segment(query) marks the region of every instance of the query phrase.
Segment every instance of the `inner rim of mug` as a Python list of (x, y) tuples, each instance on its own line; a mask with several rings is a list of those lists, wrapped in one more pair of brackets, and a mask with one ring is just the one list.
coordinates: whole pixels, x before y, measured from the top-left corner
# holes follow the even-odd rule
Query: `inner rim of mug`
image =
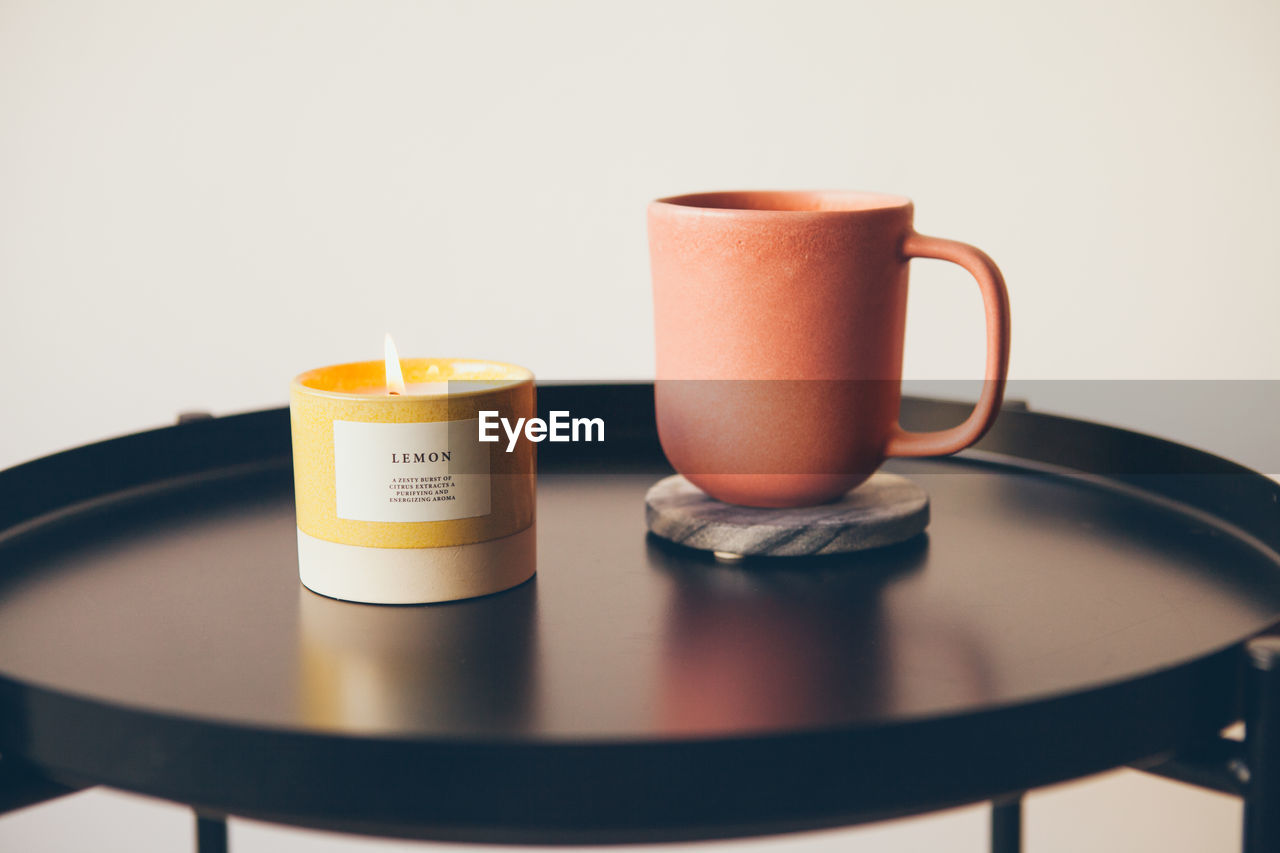
[(910, 200), (902, 196), (862, 191), (721, 191), (680, 195), (658, 199), (662, 203), (685, 207), (717, 210), (795, 212), (861, 211), (900, 208), (911, 205)]

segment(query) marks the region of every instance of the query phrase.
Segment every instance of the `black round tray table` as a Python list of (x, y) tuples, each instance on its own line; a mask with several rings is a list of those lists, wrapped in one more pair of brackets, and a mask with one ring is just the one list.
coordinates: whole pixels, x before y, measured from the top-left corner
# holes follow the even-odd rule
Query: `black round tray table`
[[(643, 494), (668, 469), (655, 437), (651, 384), (540, 386), (538, 406), (606, 420), (605, 443), (539, 446), (538, 575), (523, 586), (482, 599), (407, 608), (352, 604), (317, 596), (298, 584), (287, 410), (196, 420), (67, 451), (0, 472), (0, 811), (98, 784), (192, 805), (201, 852), (226, 849), (226, 815), (386, 836), (502, 843), (620, 843), (722, 838), (842, 825), (991, 800), (993, 851), (1020, 849), (1020, 794), (1037, 787), (1128, 764), (1245, 798), (1245, 850), (1280, 850), (1280, 641), (1262, 635), (1280, 621), (1280, 485), (1207, 453), (1143, 435), (1009, 406), (980, 445), (956, 458), (889, 462), (930, 492), (934, 516), (926, 535), (880, 551), (792, 562), (766, 557), (730, 565), (645, 535)], [(966, 405), (905, 398), (903, 423), (922, 430), (960, 421)], [(1243, 741), (1219, 732), (1244, 719)]]

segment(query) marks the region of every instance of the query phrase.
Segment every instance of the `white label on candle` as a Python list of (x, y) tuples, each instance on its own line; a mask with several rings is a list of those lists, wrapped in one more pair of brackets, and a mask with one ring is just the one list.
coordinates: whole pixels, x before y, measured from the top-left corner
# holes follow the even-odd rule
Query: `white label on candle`
[(419, 522), (448, 520), (486, 515), (490, 512), (489, 446), (478, 443), (478, 419), (422, 423), (374, 423), (339, 421), (333, 422), (336, 513), (340, 519), (388, 522)]

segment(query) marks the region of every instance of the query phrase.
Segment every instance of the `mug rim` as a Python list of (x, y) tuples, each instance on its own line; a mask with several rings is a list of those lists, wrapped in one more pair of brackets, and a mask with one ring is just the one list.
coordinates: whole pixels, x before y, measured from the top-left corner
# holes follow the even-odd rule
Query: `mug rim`
[(901, 195), (859, 190), (728, 190), (691, 193), (663, 197), (655, 200), (650, 204), (698, 211), (731, 214), (833, 214), (866, 213), (874, 211), (910, 209), (913, 201)]

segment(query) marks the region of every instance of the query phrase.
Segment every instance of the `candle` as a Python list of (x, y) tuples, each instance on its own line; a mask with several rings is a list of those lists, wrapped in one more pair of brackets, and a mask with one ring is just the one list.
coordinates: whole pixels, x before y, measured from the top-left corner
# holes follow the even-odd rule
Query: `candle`
[(496, 411), (515, 418), (535, 415), (533, 377), (529, 370), (509, 364), (463, 359), (400, 359), (388, 336), (383, 361), (341, 364), (305, 372), (292, 382), (291, 402), (300, 579), (308, 589), (334, 598), (375, 603), (424, 603), (485, 595), (526, 581), (534, 572), (534, 456), (532, 444), (524, 441), (512, 451), (479, 440), (479, 411)]

